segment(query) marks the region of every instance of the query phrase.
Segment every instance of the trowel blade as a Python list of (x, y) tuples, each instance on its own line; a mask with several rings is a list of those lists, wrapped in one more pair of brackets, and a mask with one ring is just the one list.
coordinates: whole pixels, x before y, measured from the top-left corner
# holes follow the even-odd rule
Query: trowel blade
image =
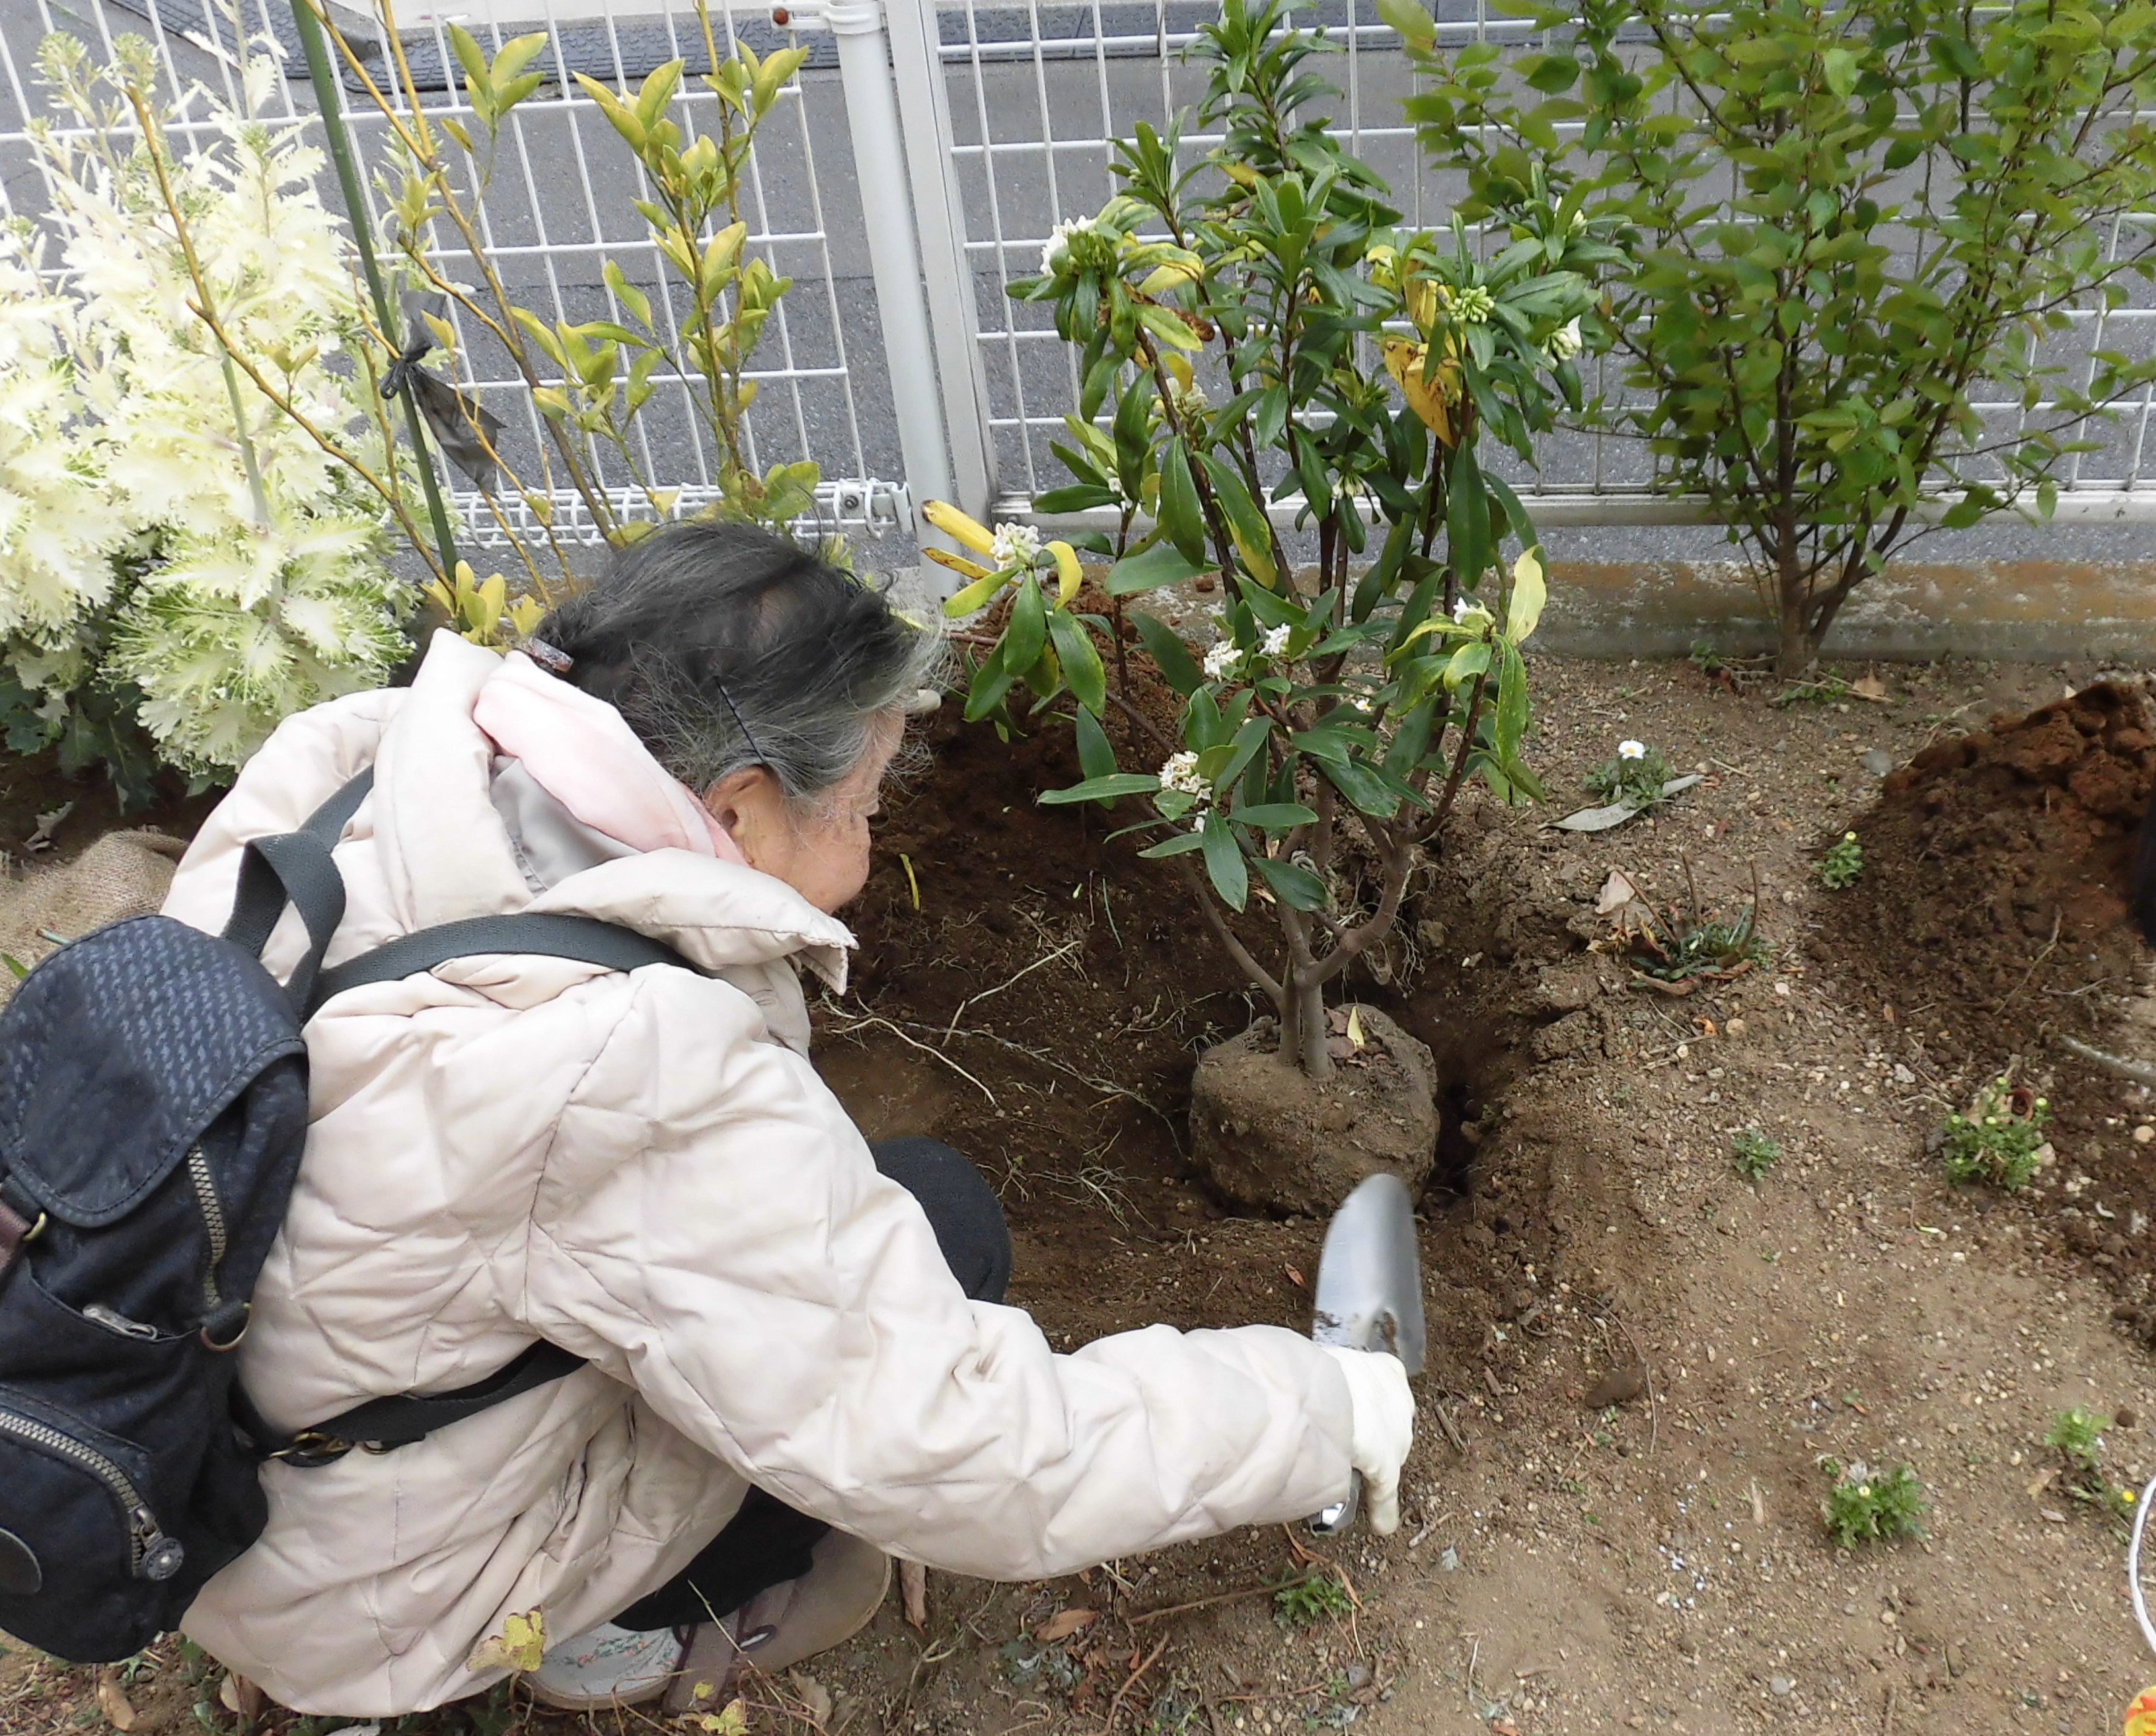
[(1422, 1281), (1412, 1197), (1398, 1176), (1381, 1171), (1358, 1184), (1333, 1216), (1327, 1233), (1317, 1275), (1312, 1337), (1318, 1343), (1392, 1352), (1412, 1376), (1424, 1369), (1426, 1339)]

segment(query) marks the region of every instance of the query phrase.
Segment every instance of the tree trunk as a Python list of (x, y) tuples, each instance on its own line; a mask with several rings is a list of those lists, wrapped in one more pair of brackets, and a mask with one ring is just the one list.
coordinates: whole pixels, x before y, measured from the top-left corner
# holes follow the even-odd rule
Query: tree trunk
[(1806, 621), (1807, 593), (1804, 576), (1799, 568), (1794, 539), (1785, 540), (1779, 559), (1777, 582), (1779, 629), (1776, 670), (1784, 678), (1794, 678), (1803, 674), (1815, 660), (1819, 645)]
[(1322, 984), (1301, 985), (1291, 977), (1286, 989), (1280, 1055), (1283, 1063), (1295, 1066), (1312, 1079), (1323, 1080), (1332, 1071)]

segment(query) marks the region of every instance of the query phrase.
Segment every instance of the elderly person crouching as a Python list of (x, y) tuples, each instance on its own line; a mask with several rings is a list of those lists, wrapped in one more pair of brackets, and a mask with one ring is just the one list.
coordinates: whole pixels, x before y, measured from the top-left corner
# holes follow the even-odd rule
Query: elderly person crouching
[[(1363, 1470), (1383, 1523), (1413, 1413), (1399, 1364), (1265, 1326), (1186, 1333), (1157, 1326), (1055, 1354), (1028, 1314), (1002, 1304), (1010, 1245), (994, 1195), (963, 1157), (924, 1139), (868, 1146), (809, 1064), (800, 968), (838, 987), (853, 937), (833, 914), (864, 885), (880, 783), (942, 648), (865, 585), (761, 532), (685, 524), (649, 536), (541, 627), (538, 664), (438, 634), (412, 687), (347, 697), (289, 721), (244, 771), (180, 867), (167, 912), (213, 931), (224, 922), (244, 840), (289, 829), (369, 765), (376, 780), (335, 850), (350, 896), (330, 963), (428, 926), (502, 912), (577, 912), (662, 938), (697, 966), (614, 972), (555, 958), (480, 956), (338, 995), (308, 1025), (312, 1121), (297, 1190), (258, 1288), (241, 1379), (270, 1425), (293, 1430), (378, 1396), (469, 1386), (544, 1338), (588, 1366), (395, 1451), (267, 1468), (268, 1530), (200, 1595), (184, 1626), (210, 1652), (295, 1710), (369, 1717), (432, 1708), (499, 1679), (511, 1618), (539, 1610), (552, 1646), (528, 1682), (548, 1703), (573, 1708), (720, 1691), (739, 1659), (780, 1668), (850, 1635), (880, 1602), (892, 1554), (978, 1577), (1029, 1579), (1326, 1507)], [(281, 972), (300, 950), (286, 932), (266, 957)]]

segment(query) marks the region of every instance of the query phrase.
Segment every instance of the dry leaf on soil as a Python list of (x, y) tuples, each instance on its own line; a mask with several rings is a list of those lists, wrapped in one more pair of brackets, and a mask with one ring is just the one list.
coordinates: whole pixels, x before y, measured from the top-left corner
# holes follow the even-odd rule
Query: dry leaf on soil
[(1097, 1612), (1089, 1608), (1075, 1607), (1065, 1610), (1051, 1618), (1035, 1631), (1034, 1638), (1039, 1644), (1050, 1645), (1067, 1638), (1092, 1624), (1097, 1618)]
[(267, 1707), (267, 1696), (262, 1688), (238, 1672), (228, 1672), (220, 1685), (218, 1697), (221, 1704), (244, 1721), (251, 1722), (260, 1716)]
[(96, 1698), (99, 1709), (112, 1728), (121, 1733), (132, 1732), (139, 1727), (140, 1715), (123, 1690), (115, 1671), (108, 1669), (100, 1672), (96, 1688)]
[(924, 1631), (927, 1614), (925, 1566), (916, 1562), (901, 1560), (899, 1567), (905, 1620), (917, 1631)]
[(820, 1728), (829, 1724), (834, 1711), (834, 1701), (830, 1692), (819, 1681), (798, 1670), (788, 1671), (788, 1681), (803, 1702), (803, 1709), (814, 1724)]

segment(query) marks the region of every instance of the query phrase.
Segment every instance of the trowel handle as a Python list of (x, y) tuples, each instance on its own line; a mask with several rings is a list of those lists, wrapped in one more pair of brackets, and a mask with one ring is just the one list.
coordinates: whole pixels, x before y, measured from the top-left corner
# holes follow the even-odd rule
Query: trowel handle
[(1351, 1472), (1350, 1487), (1343, 1499), (1323, 1509), (1309, 1520), (1308, 1528), (1313, 1533), (1322, 1536), (1336, 1534), (1347, 1529), (1353, 1523), (1360, 1505), (1363, 1481), (1360, 1472)]

